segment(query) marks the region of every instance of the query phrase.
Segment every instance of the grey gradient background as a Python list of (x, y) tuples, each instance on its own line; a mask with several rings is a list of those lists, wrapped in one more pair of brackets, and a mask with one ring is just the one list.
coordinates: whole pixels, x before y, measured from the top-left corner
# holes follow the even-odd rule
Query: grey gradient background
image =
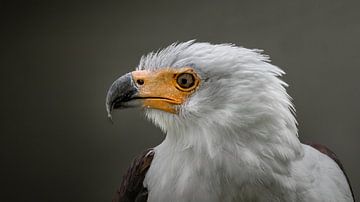
[(106, 91), (115, 78), (135, 68), (141, 55), (168, 45), (173, 42), (194, 39), (216, 43), (229, 42), (250, 48), (261, 48), (271, 56), (273, 63), (284, 69), (288, 74), (283, 79), (290, 84), (288, 91), (294, 99), (297, 111), (301, 140), (326, 144), (339, 155), (347, 171), (358, 199), (360, 195), (360, 153), (359, 145), (360, 83), (359, 79), (360, 67), (359, 53), (360, 39), (360, 1), (161, 1), (147, 1), (77, 2), (14, 1), (0, 4), (1, 28), (0, 83), (1, 87), (0, 182), (0, 201), (110, 201), (124, 171), (134, 157), (146, 148), (159, 144), (164, 137), (160, 130), (145, 120), (140, 110), (127, 110), (115, 113), (113, 126), (108, 122), (104, 106)]

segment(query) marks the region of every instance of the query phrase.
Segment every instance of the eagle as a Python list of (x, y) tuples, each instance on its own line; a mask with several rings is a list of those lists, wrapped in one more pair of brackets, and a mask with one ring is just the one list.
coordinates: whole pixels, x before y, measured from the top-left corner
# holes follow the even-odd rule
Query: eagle
[(163, 131), (166, 136), (158, 146), (146, 150), (135, 159), (125, 174), (120, 186), (116, 191), (113, 201), (187, 202), (274, 201), (337, 201), (354, 201), (354, 197), (349, 181), (340, 162), (332, 151), (320, 144), (302, 144), (299, 139), (294, 107), (291, 98), (286, 91), (287, 84), (279, 78), (285, 73), (280, 68), (270, 63), (270, 58), (258, 49), (249, 49), (231, 44), (214, 44), (192, 41), (172, 44), (164, 49), (142, 56), (136, 70), (126, 74), (115, 80), (108, 90), (106, 98), (106, 108), (109, 119), (114, 110), (132, 107), (140, 107), (144, 109), (145, 116)]

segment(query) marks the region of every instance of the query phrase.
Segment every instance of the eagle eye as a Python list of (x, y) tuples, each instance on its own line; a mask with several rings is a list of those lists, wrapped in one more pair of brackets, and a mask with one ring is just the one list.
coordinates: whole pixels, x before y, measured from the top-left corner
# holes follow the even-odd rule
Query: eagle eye
[(195, 82), (195, 78), (193, 74), (187, 73), (184, 73), (180, 74), (177, 78), (177, 82), (179, 86), (186, 89), (187, 88), (192, 88), (190, 87), (194, 86)]

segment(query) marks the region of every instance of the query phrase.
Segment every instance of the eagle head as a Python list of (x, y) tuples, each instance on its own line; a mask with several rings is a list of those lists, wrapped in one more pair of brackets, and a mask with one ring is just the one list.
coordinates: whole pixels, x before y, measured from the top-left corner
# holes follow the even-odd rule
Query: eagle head
[[(194, 145), (207, 139), (209, 144), (218, 144), (237, 141), (238, 144), (244, 144), (252, 140), (259, 142), (272, 142), (281, 141), (279, 137), (289, 143), (289, 152), (279, 152), (286, 154), (281, 156), (295, 156), (293, 147), (299, 147), (296, 123), (293, 113), (293, 107), (285, 88), (287, 84), (278, 78), (284, 73), (281, 69), (269, 63), (269, 58), (258, 50), (252, 50), (230, 44), (221, 44), (199, 43), (192, 41), (182, 43), (173, 44), (157, 52), (153, 52), (142, 57), (136, 71), (131, 72), (119, 78), (111, 85), (106, 98), (106, 106), (109, 117), (114, 109), (118, 109), (130, 107), (142, 107), (147, 117), (167, 134), (167, 138), (174, 140), (173, 144), (181, 144), (185, 146)], [(277, 131), (277, 134), (269, 134), (269, 131)], [(281, 147), (285, 145), (282, 141)], [(214, 148), (212, 145), (207, 148)]]

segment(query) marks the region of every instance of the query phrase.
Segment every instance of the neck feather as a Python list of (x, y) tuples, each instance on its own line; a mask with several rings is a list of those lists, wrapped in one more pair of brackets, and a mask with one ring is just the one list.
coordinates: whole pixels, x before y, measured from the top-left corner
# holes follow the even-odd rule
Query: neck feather
[(289, 127), (284, 120), (269, 119), (263, 118), (246, 127), (242, 126), (228, 125), (225, 126), (220, 124), (205, 122), (191, 123), (180, 125), (172, 124), (173, 127), (167, 127), (166, 133), (166, 137), (162, 144), (157, 147), (165, 151), (172, 150), (175, 155), (191, 155), (193, 159), (200, 158), (210, 161), (216, 167), (232, 168), (234, 161), (244, 170), (248, 168), (249, 173), (257, 173), (253, 170), (258, 168), (258, 172), (267, 172), (271, 169), (274, 173), (285, 174), (289, 171), (289, 166), (290, 162), (299, 159), (303, 154), (301, 144), (293, 127)]

